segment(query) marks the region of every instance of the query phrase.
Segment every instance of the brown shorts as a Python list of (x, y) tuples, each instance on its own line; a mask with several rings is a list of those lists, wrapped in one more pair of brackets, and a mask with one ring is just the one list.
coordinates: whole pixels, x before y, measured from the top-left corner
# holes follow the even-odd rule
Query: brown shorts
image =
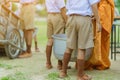
[(57, 34), (63, 34), (64, 33), (65, 23), (63, 18), (61, 14), (59, 13), (55, 14), (48, 14), (47, 25), (47, 38), (52, 38), (52, 35)]
[(94, 46), (93, 39), (93, 29), (92, 25), (91, 18), (87, 16), (79, 16), (73, 15), (75, 16), (70, 16), (68, 19), (68, 21), (66, 25), (67, 29), (67, 47), (71, 49), (77, 49), (77, 48), (81, 49), (85, 49), (90, 48)]
[(36, 28), (34, 26), (34, 21), (35, 9), (35, 5), (33, 4), (29, 4), (27, 5), (22, 5), (20, 15), (21, 20), (22, 18), (22, 24), (21, 28), (27, 30)]

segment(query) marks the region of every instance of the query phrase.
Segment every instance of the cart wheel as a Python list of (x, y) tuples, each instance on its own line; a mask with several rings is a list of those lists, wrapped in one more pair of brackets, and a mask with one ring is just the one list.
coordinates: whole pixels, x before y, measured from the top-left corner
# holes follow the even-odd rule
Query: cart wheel
[(25, 46), (26, 43), (24, 37), (24, 32), (21, 30), (19, 30), (19, 32), (21, 36), (21, 48), (24, 49), (19, 52), (22, 53), (24, 51), (26, 51), (26, 44)]
[[(6, 40), (8, 40), (17, 46), (20, 47), (21, 39), (21, 37), (19, 31), (17, 29), (14, 29), (10, 30), (10, 31), (6, 36)], [(7, 56), (12, 59), (17, 57), (19, 55), (20, 51), (20, 49), (18, 49), (15, 47), (9, 44), (6, 44), (5, 47), (5, 51)]]

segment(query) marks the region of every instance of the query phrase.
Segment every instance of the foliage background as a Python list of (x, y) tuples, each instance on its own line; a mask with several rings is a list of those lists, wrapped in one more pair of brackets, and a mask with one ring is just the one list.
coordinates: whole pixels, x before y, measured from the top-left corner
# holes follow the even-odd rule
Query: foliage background
[(117, 7), (119, 11), (120, 14), (120, 0), (114, 0), (115, 4), (115, 7)]

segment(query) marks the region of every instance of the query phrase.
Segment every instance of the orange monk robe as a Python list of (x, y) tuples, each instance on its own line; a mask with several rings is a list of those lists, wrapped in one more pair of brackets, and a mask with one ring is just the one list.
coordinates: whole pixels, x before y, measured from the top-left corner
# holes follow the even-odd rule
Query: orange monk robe
[(95, 37), (94, 44), (95, 44), (91, 58), (87, 61), (85, 65), (85, 69), (97, 69), (101, 70), (108, 69), (110, 66), (109, 54), (110, 52), (109, 53), (110, 49), (110, 35), (113, 21), (114, 17), (114, 1), (112, 0), (101, 0), (98, 6), (99, 10), (99, 14), (102, 27), (102, 32), (98, 33), (97, 33), (95, 28), (94, 32), (95, 30)]

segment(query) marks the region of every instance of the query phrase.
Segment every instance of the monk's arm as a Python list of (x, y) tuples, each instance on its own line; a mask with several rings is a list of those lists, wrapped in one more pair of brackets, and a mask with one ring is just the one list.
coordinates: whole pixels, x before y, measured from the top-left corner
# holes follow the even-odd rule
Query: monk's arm
[(98, 11), (98, 3), (96, 3), (91, 6), (92, 8), (93, 13), (96, 20), (96, 24), (98, 28), (98, 31), (101, 31), (101, 27), (102, 28), (100, 23), (100, 19)]

